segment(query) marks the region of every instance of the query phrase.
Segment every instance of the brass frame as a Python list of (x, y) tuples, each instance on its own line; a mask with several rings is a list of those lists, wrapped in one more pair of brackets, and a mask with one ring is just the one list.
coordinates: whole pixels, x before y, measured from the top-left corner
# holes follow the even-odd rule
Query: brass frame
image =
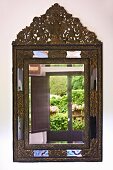
[[(102, 42), (97, 39), (95, 33), (88, 31), (86, 27), (83, 27), (78, 18), (74, 18), (71, 14), (68, 14), (64, 8), (57, 4), (55, 4), (50, 8), (48, 9), (46, 13), (40, 17), (35, 17), (32, 22), (30, 26), (24, 29), (17, 35), (17, 39), (13, 43), (13, 154), (13, 160), (23, 162), (52, 161), (102, 161)], [(28, 144), (28, 121), (27, 117), (28, 109), (28, 102), (25, 97), (28, 96), (28, 64), (40, 61), (32, 58), (33, 54), (33, 50), (45, 50), (54, 51), (55, 55), (50, 55), (48, 59), (41, 59), (40, 62), (49, 63), (60, 63), (63, 61), (65, 64), (67, 61), (64, 54), (65, 51), (71, 51), (75, 50), (81, 51), (81, 59), (68, 59), (69, 62), (76, 63), (84, 63), (86, 67), (85, 71), (88, 76), (86, 78), (86, 84), (88, 91), (85, 92), (87, 103), (86, 111), (89, 113), (86, 116), (86, 120), (88, 120), (86, 126), (86, 130), (88, 134), (85, 140), (87, 144), (83, 146), (81, 145), (70, 144), (60, 145), (53, 144), (47, 145), (37, 145), (33, 146)], [(89, 94), (90, 84), (90, 69), (96, 67), (97, 67), (97, 92), (92, 91), (91, 90)], [(97, 133), (95, 139), (90, 139), (89, 130), (89, 116), (96, 116), (97, 125), (96, 126)], [(24, 68), (24, 86), (23, 91), (17, 91), (17, 68)], [(17, 136), (18, 116), (22, 117), (24, 121), (24, 140), (17, 140)], [(66, 157), (66, 149), (77, 149), (81, 147), (82, 153), (82, 157), (79, 158), (75, 157)], [(47, 158), (44, 157), (40, 158), (33, 157), (33, 149), (45, 149), (49, 150), (49, 157)]]

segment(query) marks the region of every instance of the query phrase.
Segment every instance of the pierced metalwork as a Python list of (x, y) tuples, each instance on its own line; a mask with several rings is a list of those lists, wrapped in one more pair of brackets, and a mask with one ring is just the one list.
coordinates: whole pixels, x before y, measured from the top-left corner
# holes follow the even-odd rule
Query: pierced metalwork
[(47, 44), (70, 44), (74, 43), (79, 44), (99, 44), (100, 42), (94, 32), (89, 31), (87, 28), (82, 25), (79, 19), (80, 18), (75, 18), (70, 14), (62, 7), (58, 4), (54, 4), (52, 7), (47, 10), (45, 14), (40, 16), (41, 17), (36, 17), (34, 18), (32, 23), (21, 31), (17, 36), (17, 39), (12, 43), (18, 45), (23, 45)]

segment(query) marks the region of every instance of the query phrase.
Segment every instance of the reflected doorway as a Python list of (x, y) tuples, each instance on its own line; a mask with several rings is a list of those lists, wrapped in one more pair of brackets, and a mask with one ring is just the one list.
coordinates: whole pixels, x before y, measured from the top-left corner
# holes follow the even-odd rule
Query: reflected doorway
[(29, 67), (29, 144), (63, 143), (61, 144), (70, 143), (83, 143), (85, 123), (84, 116), (84, 64), (52, 64), (48, 65), (42, 64), (30, 64)]

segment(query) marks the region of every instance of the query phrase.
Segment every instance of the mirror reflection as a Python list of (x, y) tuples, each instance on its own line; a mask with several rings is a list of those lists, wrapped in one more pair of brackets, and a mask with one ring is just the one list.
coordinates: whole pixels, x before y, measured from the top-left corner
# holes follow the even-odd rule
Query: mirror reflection
[[(66, 58), (81, 58), (81, 51), (57, 51), (56, 56), (58, 52), (58, 54), (59, 56), (61, 52), (64, 56), (65, 55)], [(54, 54), (54, 50), (53, 52), (51, 51), (33, 51), (33, 58), (48, 58), (48, 56), (52, 54), (53, 56)]]
[(97, 92), (97, 68), (92, 68), (91, 71), (91, 90), (96, 90)]
[(61, 144), (70, 143), (74, 143), (83, 144), (83, 139), (85, 127), (85, 120), (84, 115), (85, 117), (84, 108), (85, 104), (84, 99), (84, 64), (29, 64), (29, 144), (35, 144), (58, 143), (63, 143)]
[(23, 68), (18, 68), (17, 71), (17, 91), (22, 91), (23, 89)]

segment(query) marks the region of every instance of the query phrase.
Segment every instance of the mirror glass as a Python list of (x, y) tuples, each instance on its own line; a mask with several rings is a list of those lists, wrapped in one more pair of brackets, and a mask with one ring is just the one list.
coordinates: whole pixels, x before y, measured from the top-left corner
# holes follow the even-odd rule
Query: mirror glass
[(29, 144), (44, 144), (49, 143), (64, 144), (69, 143), (84, 144), (83, 140), (85, 127), (85, 120), (84, 115), (85, 117), (84, 109), (85, 105), (84, 96), (84, 64), (59, 64), (29, 64)]
[(23, 89), (23, 68), (18, 68), (17, 71), (17, 91), (22, 91)]
[(91, 71), (91, 77), (90, 81), (91, 80), (90, 82), (91, 86), (90, 84), (90, 89), (93, 90), (97, 91), (97, 68), (95, 67), (96, 68), (92, 68)]
[[(56, 54), (60, 55), (63, 54), (61, 55), (65, 55), (66, 58), (81, 58), (81, 51), (60, 51), (58, 50), (55, 55), (58, 55)], [(48, 56), (52, 54), (53, 56), (54, 54), (54, 52), (50, 51), (33, 51), (33, 58), (48, 58)]]

